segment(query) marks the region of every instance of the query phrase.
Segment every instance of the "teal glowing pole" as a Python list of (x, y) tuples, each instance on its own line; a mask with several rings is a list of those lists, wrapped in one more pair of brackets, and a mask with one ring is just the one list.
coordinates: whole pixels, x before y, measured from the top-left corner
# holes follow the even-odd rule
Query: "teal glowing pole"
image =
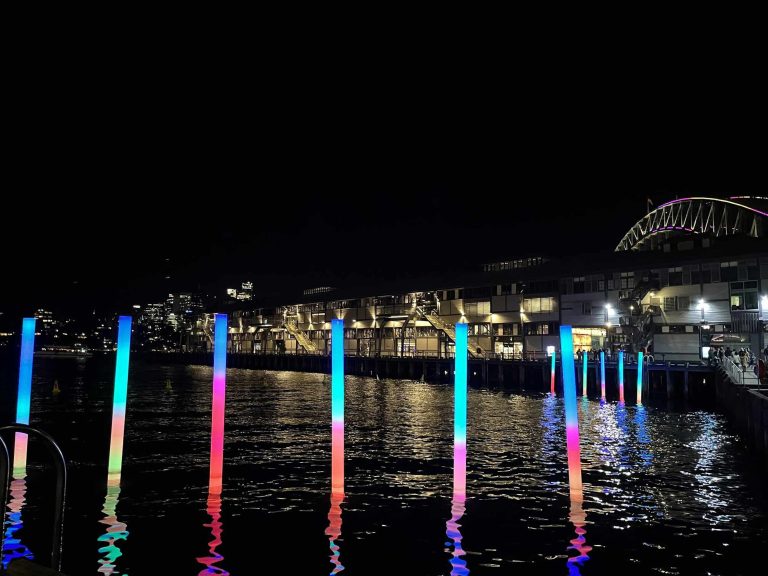
[(331, 394), (332, 428), (332, 495), (343, 497), (344, 491), (344, 324), (342, 319), (333, 319), (331, 325), (331, 367), (332, 371), (331, 380), (332, 390)]
[[(33, 366), (35, 328), (36, 318), (23, 318), (22, 327), (22, 334), (19, 369), (17, 405), (17, 412), (16, 423), (29, 425), (31, 398), (31, 386)], [(13, 477), (20, 478), (26, 476), (26, 469), (28, 436), (24, 433), (16, 432), (13, 465)]]
[(601, 400), (606, 400), (606, 391), (605, 368), (605, 356), (604, 351), (600, 350), (600, 369), (601, 391)]
[(642, 404), (642, 394), (643, 372), (643, 352), (639, 351), (637, 357), (637, 398), (636, 402), (638, 406)]
[(468, 328), (466, 323), (456, 323), (455, 328), (454, 409), (454, 500), (464, 502), (466, 491), (466, 423), (467, 405), (467, 340)]
[(618, 357), (618, 369), (619, 391), (619, 402), (624, 405), (624, 351), (620, 349)]
[(586, 351), (582, 355), (583, 366), (582, 369), (582, 394), (585, 398), (587, 395), (587, 386), (588, 376), (587, 367), (588, 361)]
[(118, 323), (117, 349), (115, 375), (114, 379), (113, 408), (110, 448), (108, 467), (108, 484), (119, 485), (122, 463), (128, 379), (132, 317), (128, 316), (120, 316)]

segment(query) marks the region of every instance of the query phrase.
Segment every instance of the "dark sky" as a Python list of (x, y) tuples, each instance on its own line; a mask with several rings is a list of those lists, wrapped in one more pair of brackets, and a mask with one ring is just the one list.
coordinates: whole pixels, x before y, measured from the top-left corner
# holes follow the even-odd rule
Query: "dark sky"
[(657, 203), (686, 194), (766, 194), (764, 147), (753, 144), (758, 125), (746, 121), (735, 109), (712, 110), (710, 102), (631, 100), (610, 104), (586, 95), (568, 99), (564, 107), (556, 96), (505, 101), (420, 99), (412, 104), (402, 92), (395, 103), (382, 97), (350, 103), (342, 99), (325, 108), (318, 99), (309, 106), (296, 94), (278, 105), (276, 96), (269, 101), (155, 101), (147, 94), (132, 105), (117, 107), (106, 101), (71, 108), (55, 107), (14, 130), (3, 199), (0, 310), (9, 313), (30, 306), (108, 307), (159, 299), (170, 290), (220, 287), (241, 277), (294, 288), (351, 280), (350, 276), (395, 276), (463, 266), (514, 256), (612, 249), (624, 233), (644, 213), (647, 196)]

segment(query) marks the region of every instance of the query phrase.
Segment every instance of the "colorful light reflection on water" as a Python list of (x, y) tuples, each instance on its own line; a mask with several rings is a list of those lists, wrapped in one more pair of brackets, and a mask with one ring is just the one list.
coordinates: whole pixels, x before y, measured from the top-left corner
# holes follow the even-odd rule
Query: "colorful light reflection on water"
[(7, 568), (8, 564), (13, 560), (17, 558), (21, 558), (34, 559), (34, 555), (21, 540), (17, 533), (23, 528), (24, 524), (22, 517), (22, 513), (26, 500), (26, 477), (12, 479), (9, 491), (10, 497), (4, 525), (3, 545), (3, 568)]
[[(565, 574), (567, 558), (582, 556), (577, 548), (565, 549), (581, 536), (594, 547), (582, 569), (583, 574), (656, 573), (675, 565), (680, 573), (737, 573), (757, 557), (768, 537), (762, 485), (748, 476), (749, 456), (720, 413), (679, 413), (652, 406), (639, 409), (585, 400), (579, 401), (579, 428), (583, 468), (585, 525), (569, 509), (564, 400), (545, 394), (522, 394), (471, 388), (466, 396), (469, 443), (466, 511), (456, 510), (452, 495), (454, 385), (346, 376), (347, 500), (330, 511), (330, 387), (321, 375), (232, 369), (227, 376), (227, 484), (219, 519), (223, 524), (220, 565), (233, 573), (328, 573), (332, 570), (330, 541), (337, 510), (344, 515), (343, 535), (333, 538), (346, 573), (448, 574), (452, 569), (447, 520), (453, 520), (462, 536), (460, 557), (473, 574)], [(117, 514), (118, 522), (128, 519), (129, 539), (115, 542), (124, 554), (116, 559), (115, 574), (196, 574), (205, 567), (196, 558), (210, 555), (208, 543), (220, 539), (201, 526), (205, 521), (212, 372), (211, 367), (155, 366), (135, 361), (131, 367), (125, 467)], [(108, 525), (96, 523), (102, 503), (84, 495), (90, 486), (102, 485), (109, 421), (103, 417), (111, 402), (114, 362), (72, 367), (69, 376), (60, 361), (42, 361), (35, 365), (32, 423), (45, 421), (46, 430), (61, 441), (66, 456), (78, 462), (69, 491), (63, 571), (70, 574), (95, 573), (100, 555), (93, 542)], [(39, 506), (25, 505), (23, 541), (41, 558), (51, 529)], [(31, 452), (33, 498), (51, 498), (48, 483), (38, 482), (37, 457)], [(255, 544), (267, 542), (281, 547), (299, 545), (297, 554), (260, 554)], [(95, 417), (102, 418), (103, 438), (86, 443)], [(63, 393), (55, 403), (48, 394), (54, 377), (59, 379)], [(156, 553), (170, 537), (174, 540), (174, 553)], [(155, 565), (163, 561), (176, 564), (164, 572)], [(394, 562), (381, 543), (397, 549)], [(168, 377), (175, 383), (171, 394), (164, 387)], [(542, 420), (551, 422), (551, 430), (542, 430)]]
[(203, 576), (212, 574), (226, 576), (231, 573), (216, 564), (224, 560), (224, 556), (216, 550), (222, 543), (223, 524), (221, 520), (221, 508), (222, 502), (221, 495), (213, 492), (209, 492), (206, 511), (210, 518), (210, 522), (204, 524), (204, 528), (210, 528), (211, 538), (209, 545), (208, 556), (198, 557), (197, 561), (206, 567), (198, 573), (198, 576)]
[(102, 511), (105, 517), (98, 522), (107, 525), (105, 533), (98, 537), (98, 541), (101, 545), (98, 549), (98, 553), (104, 556), (98, 560), (100, 566), (97, 572), (108, 575), (119, 574), (117, 560), (124, 554), (117, 543), (127, 540), (129, 534), (126, 523), (120, 521), (117, 517), (116, 510), (120, 494), (119, 476), (116, 481), (111, 481), (108, 485), (104, 505)]

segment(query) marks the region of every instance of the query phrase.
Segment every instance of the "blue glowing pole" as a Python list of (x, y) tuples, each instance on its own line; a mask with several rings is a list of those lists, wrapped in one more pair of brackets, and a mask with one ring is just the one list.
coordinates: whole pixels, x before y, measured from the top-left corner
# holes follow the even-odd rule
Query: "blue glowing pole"
[[(36, 318), (23, 318), (18, 384), (17, 409), (16, 423), (29, 425), (31, 398), (31, 386), (33, 365), (35, 329)], [(13, 476), (17, 478), (25, 477), (26, 473), (27, 445), (28, 438), (26, 433), (16, 432), (15, 437), (15, 444), (13, 466)]]
[(588, 361), (586, 351), (582, 355), (583, 366), (582, 371), (582, 394), (585, 398), (587, 395), (587, 386), (588, 376), (587, 367)]
[(552, 396), (556, 395), (555, 394), (555, 385), (556, 363), (556, 354), (553, 350), (551, 358), (551, 374), (550, 378), (551, 384), (550, 391)]

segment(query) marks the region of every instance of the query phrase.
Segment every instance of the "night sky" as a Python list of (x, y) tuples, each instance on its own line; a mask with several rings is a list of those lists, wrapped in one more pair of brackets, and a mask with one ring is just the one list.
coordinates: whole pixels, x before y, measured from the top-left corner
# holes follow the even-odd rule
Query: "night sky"
[[(225, 110), (191, 122), (189, 108), (143, 117), (141, 107), (124, 111), (91, 110), (86, 118), (53, 113), (22, 133), (9, 157), (12, 185), (5, 188), (1, 310), (12, 315), (19, 309), (42, 305), (63, 308), (117, 307), (160, 299), (170, 291), (203, 289), (215, 291), (249, 278), (271, 288), (299, 288), (371, 278), (421, 274), (517, 256), (612, 250), (626, 230), (645, 213), (646, 197), (657, 204), (680, 195), (766, 194), (764, 160), (737, 117), (701, 123), (702, 108), (687, 108), (684, 102), (647, 108), (569, 108), (555, 116), (542, 114), (546, 106), (519, 110), (520, 118), (479, 110), (422, 102), (402, 117), (400, 108), (371, 109), (284, 111), (243, 118)], [(98, 122), (99, 113), (114, 114)]]

